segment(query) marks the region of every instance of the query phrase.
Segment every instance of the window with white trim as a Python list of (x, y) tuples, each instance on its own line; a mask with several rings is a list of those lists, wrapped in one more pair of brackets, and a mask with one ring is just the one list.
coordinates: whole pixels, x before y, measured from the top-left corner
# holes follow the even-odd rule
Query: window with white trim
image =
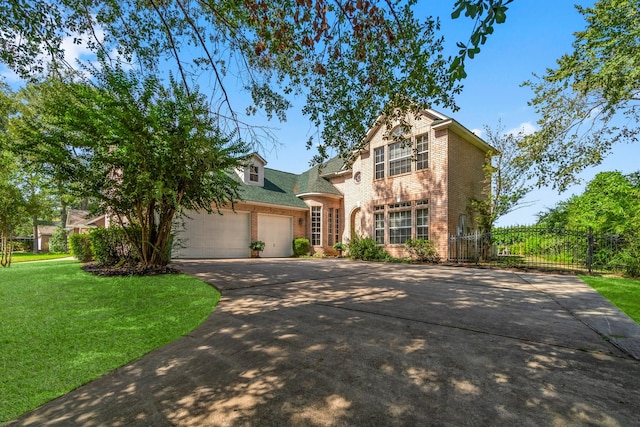
[(334, 226), (333, 220), (334, 208), (329, 208), (328, 213), (328, 245), (333, 247), (334, 241), (333, 224)]
[(389, 223), (389, 244), (404, 244), (407, 240), (411, 238), (412, 225), (411, 216), (411, 209), (405, 210), (391, 211), (388, 213)]
[(321, 206), (311, 206), (311, 242), (312, 246), (321, 246), (321, 233), (322, 229), (321, 224), (322, 223), (321, 218)]
[(252, 182), (259, 182), (259, 167), (255, 165), (250, 165), (249, 168), (249, 180)]
[(394, 176), (400, 174), (411, 172), (411, 145), (409, 141), (391, 143), (389, 146), (389, 176)]
[(429, 223), (428, 200), (416, 201), (416, 238), (428, 240), (429, 238)]
[(336, 207), (335, 212), (335, 238), (334, 240), (336, 243), (340, 241), (340, 209)]
[(376, 244), (383, 245), (385, 242), (384, 237), (385, 227), (384, 212), (379, 212), (374, 214), (374, 230), (375, 240)]
[(427, 169), (428, 167), (428, 134), (423, 134), (416, 137), (416, 170)]
[(379, 147), (374, 150), (375, 172), (375, 179), (379, 179), (384, 178), (385, 174), (384, 175), (385, 167), (385, 157), (384, 153), (385, 147)]

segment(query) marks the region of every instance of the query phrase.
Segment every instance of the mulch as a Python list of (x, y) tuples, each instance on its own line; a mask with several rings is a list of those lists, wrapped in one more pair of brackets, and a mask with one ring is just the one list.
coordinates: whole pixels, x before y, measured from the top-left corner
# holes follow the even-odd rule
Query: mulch
[(87, 272), (99, 276), (111, 277), (122, 276), (143, 276), (167, 274), (179, 274), (183, 272), (179, 269), (167, 266), (149, 267), (142, 266), (138, 264), (127, 264), (115, 266), (105, 266), (95, 262), (84, 263), (82, 269)]

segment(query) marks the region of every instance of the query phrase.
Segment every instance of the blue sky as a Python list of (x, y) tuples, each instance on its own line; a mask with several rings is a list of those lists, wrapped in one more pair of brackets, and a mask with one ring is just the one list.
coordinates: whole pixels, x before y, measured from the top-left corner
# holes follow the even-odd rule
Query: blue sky
[[(532, 95), (531, 89), (520, 86), (522, 82), (532, 78), (533, 74), (543, 75), (546, 69), (555, 66), (555, 62), (562, 54), (570, 52), (574, 32), (584, 29), (585, 21), (573, 5), (591, 6), (594, 1), (548, 0), (515, 0), (509, 7), (506, 23), (498, 25), (479, 55), (467, 63), (468, 76), (464, 81), (464, 91), (457, 99), (457, 105), (461, 108), (456, 112), (440, 109), (442, 113), (449, 115), (471, 130), (482, 130), (485, 125), (495, 129), (500, 119), (505, 130), (534, 130), (537, 117), (533, 109), (527, 105)], [(530, 224), (536, 222), (536, 214), (552, 207), (559, 201), (581, 193), (585, 183), (601, 171), (616, 170), (629, 173), (640, 169), (640, 144), (632, 145), (618, 145), (602, 165), (584, 171), (580, 176), (584, 182), (570, 188), (561, 194), (549, 188), (534, 189), (523, 201), (525, 205), (500, 219), (498, 225)], [(304, 142), (314, 131), (304, 117), (291, 111), (288, 123), (273, 124), (281, 129), (274, 131), (283, 146), (279, 149), (265, 154), (269, 167), (295, 172), (301, 172), (306, 169), (313, 152), (305, 150)], [(467, 40), (472, 27), (472, 22), (461, 18), (457, 20), (450, 20), (453, 0), (423, 0), (424, 14), (440, 17), (448, 55), (457, 53), (455, 42)]]
[[(506, 23), (497, 26), (479, 55), (467, 62), (468, 77), (463, 81), (464, 87), (463, 93), (457, 97), (457, 105), (461, 108), (456, 112), (434, 108), (452, 117), (471, 130), (480, 131), (485, 125), (496, 129), (499, 119), (506, 130), (534, 130), (537, 118), (532, 108), (526, 105), (532, 95), (529, 88), (520, 87), (522, 82), (531, 78), (533, 73), (542, 75), (546, 68), (553, 67), (557, 58), (570, 51), (574, 32), (584, 28), (585, 22), (573, 5), (591, 6), (594, 1), (550, 0), (515, 0), (509, 7)], [(268, 162), (268, 167), (298, 173), (308, 169), (310, 160), (315, 152), (306, 150), (305, 141), (317, 131), (300, 112), (302, 101), (288, 113), (288, 121), (284, 123), (274, 122), (269, 123), (279, 144), (275, 146), (267, 144), (261, 154)], [(420, 0), (418, 6), (422, 15), (440, 16), (447, 54), (452, 55), (457, 52), (456, 42), (468, 40), (473, 23), (467, 19), (451, 20), (450, 15), (455, 0)], [(498, 225), (530, 224), (536, 221), (536, 214), (575, 194), (579, 194), (583, 188), (583, 184), (570, 188), (562, 194), (548, 188), (535, 189), (524, 200), (526, 207), (520, 208), (500, 219)], [(579, 177), (588, 182), (598, 171), (617, 170), (628, 173), (640, 169), (640, 144), (615, 146), (613, 153), (600, 166), (584, 171)], [(86, 58), (87, 54), (81, 47), (68, 43), (67, 58), (71, 63), (76, 56)], [(13, 76), (0, 64), (0, 75), (4, 75), (11, 82), (16, 83)], [(261, 125), (265, 123), (260, 117), (252, 117)], [(238, 99), (241, 104), (246, 97), (239, 93)], [(202, 83), (201, 90), (206, 93), (207, 88)]]

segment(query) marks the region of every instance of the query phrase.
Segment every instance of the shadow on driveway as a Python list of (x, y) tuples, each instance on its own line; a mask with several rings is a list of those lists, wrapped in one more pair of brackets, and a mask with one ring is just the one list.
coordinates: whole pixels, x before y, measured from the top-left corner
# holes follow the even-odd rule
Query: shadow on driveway
[(468, 425), (593, 425), (616, 426), (637, 425), (640, 409), (639, 360), (640, 327), (575, 277), (485, 270), (327, 260), (254, 259), (250, 260), (185, 260), (179, 267), (219, 288), (223, 296), (213, 314), (194, 332), (28, 414), (9, 425), (155, 425), (213, 426)]

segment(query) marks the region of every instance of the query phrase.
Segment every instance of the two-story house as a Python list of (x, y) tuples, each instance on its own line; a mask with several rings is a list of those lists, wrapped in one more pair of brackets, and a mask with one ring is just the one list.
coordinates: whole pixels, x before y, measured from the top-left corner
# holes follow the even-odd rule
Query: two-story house
[(251, 256), (250, 241), (263, 240), (266, 244), (262, 257), (286, 257), (292, 255), (292, 240), (296, 237), (308, 237), (314, 252), (333, 254), (332, 245), (337, 242), (348, 242), (353, 235), (371, 237), (394, 256), (404, 255), (404, 242), (409, 238), (423, 238), (432, 240), (441, 256), (446, 258), (448, 251), (448, 237), (467, 230), (472, 220), (469, 216), (470, 199), (483, 197), (484, 177), (483, 166), (487, 153), (492, 149), (487, 143), (454, 120), (433, 110), (427, 110), (390, 129), (385, 126), (374, 127), (368, 132), (364, 148), (346, 163), (339, 156), (298, 175), (266, 168), (266, 161), (255, 153), (245, 168), (235, 172), (242, 183), (242, 202), (235, 205), (235, 211), (221, 210), (223, 215), (189, 212), (178, 236), (179, 247), (174, 247), (174, 256), (181, 258), (231, 258)]

